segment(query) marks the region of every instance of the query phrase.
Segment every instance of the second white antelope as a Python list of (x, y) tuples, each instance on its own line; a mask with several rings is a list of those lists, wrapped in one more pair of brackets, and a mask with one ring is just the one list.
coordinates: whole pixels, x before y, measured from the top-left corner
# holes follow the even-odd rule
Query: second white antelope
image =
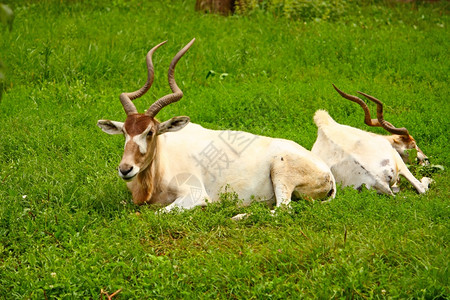
[(393, 195), (391, 187), (397, 183), (399, 174), (404, 176), (415, 188), (420, 193), (424, 193), (428, 188), (431, 179), (425, 177), (419, 182), (408, 169), (400, 154), (406, 148), (404, 144), (400, 147), (394, 147), (396, 139), (407, 134), (411, 143), (424, 156), (419, 156), (422, 160), (426, 158), (409, 135), (405, 128), (397, 128), (383, 119), (382, 102), (369, 95), (362, 94), (378, 104), (377, 120), (371, 120), (367, 107), (361, 99), (344, 93), (335, 87), (338, 92), (345, 98), (360, 104), (366, 112), (366, 123), (370, 122), (371, 126), (379, 126), (374, 124), (379, 124), (392, 133), (396, 133), (401, 136), (384, 136), (368, 132), (352, 127), (340, 124), (333, 120), (326, 111), (320, 110), (315, 113), (314, 120), (318, 128), (318, 136), (311, 151), (322, 158), (330, 168), (336, 180), (344, 186), (353, 186), (358, 190), (364, 185), (368, 188), (373, 188), (379, 192), (385, 194)]
[(239, 131), (219, 131), (206, 129), (199, 125), (191, 123), (188, 117), (176, 117), (164, 122), (159, 122), (155, 117), (162, 108), (181, 99), (183, 95), (174, 78), (174, 70), (177, 63), (193, 43), (195, 39), (178, 52), (170, 64), (168, 77), (170, 86), (173, 93), (165, 96), (153, 103), (145, 113), (139, 113), (132, 101), (144, 95), (150, 87), (153, 81), (152, 53), (165, 42), (159, 44), (149, 51), (146, 58), (148, 71), (147, 83), (135, 93), (121, 93), (120, 99), (127, 116), (125, 123), (100, 119), (97, 124), (104, 132), (111, 134), (123, 134), (125, 138), (125, 147), (122, 159), (119, 165), (119, 176), (125, 180), (133, 198), (134, 203), (139, 204), (149, 203), (162, 205), (168, 211), (176, 207), (187, 209), (197, 206), (203, 206), (209, 201), (218, 201), (223, 190), (227, 187), (238, 194), (239, 198), (244, 200), (244, 204), (249, 204), (253, 199), (275, 203), (277, 207), (289, 203), (292, 196), (305, 196), (316, 199), (334, 198), (336, 191), (335, 180), (329, 168), (319, 157), (292, 141), (259, 136)]
[(377, 119), (372, 119), (367, 105), (363, 100), (358, 97), (345, 93), (333, 85), (337, 92), (344, 98), (359, 104), (365, 113), (364, 121), (366, 125), (373, 127), (381, 127), (392, 134), (390, 135), (380, 135), (388, 141), (391, 145), (401, 156), (405, 163), (408, 163), (409, 159), (409, 154), (408, 150), (415, 149), (417, 152), (417, 162), (422, 165), (429, 164), (428, 158), (418, 146), (414, 138), (411, 136), (406, 128), (397, 128), (383, 118), (383, 105), (381, 101), (370, 95), (360, 92), (359, 93), (373, 102), (377, 105)]

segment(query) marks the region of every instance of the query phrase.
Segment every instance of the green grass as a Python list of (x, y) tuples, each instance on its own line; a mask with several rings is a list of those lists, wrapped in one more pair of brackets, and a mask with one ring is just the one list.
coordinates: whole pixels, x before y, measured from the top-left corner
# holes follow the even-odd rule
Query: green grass
[[(384, 131), (365, 127), (360, 107), (339, 97), (332, 87), (331, 82), (350, 94), (360, 89), (385, 102), (385, 117), (396, 126), (408, 128), (432, 163), (448, 166), (450, 40), (448, 6), (445, 2), (434, 3), (350, 5), (349, 11), (333, 21), (290, 20), (257, 10), (244, 16), (225, 17), (195, 13), (193, 1), (63, 1), (21, 1), (9, 2), (16, 15), (12, 32), (0, 30), (0, 58), (6, 67), (7, 84), (0, 105), (0, 299), (98, 299), (102, 288), (110, 293), (123, 288), (114, 299), (171, 298), (276, 298), (447, 298), (449, 294), (449, 176), (447, 170), (432, 175), (436, 182), (425, 195), (417, 195), (410, 184), (402, 183), (402, 192), (393, 198), (365, 190), (339, 189), (335, 200), (323, 205), (304, 201), (294, 202), (292, 211), (281, 211), (272, 218), (267, 207), (256, 203), (247, 209), (237, 205), (233, 195), (223, 195), (225, 202), (185, 212), (156, 216), (152, 207), (136, 207), (130, 203), (131, 197), (116, 171), (123, 149), (123, 138), (106, 136), (95, 126), (97, 119), (125, 120), (118, 96), (121, 92), (135, 90), (145, 82), (144, 56), (151, 47), (164, 40), (169, 42), (154, 54), (156, 77), (149, 94), (135, 103), (141, 112), (156, 99), (169, 92), (166, 76), (168, 65), (174, 54), (194, 36), (198, 40), (178, 65), (176, 77), (185, 95), (181, 101), (162, 110), (158, 117), (163, 120), (179, 115), (189, 115), (192, 121), (209, 128), (244, 130), (257, 134), (291, 139), (310, 149), (316, 139), (316, 128), (311, 118), (317, 109), (326, 109), (338, 122), (379, 133)], [(233, 214), (251, 212), (250, 218), (237, 223), (230, 220)]]

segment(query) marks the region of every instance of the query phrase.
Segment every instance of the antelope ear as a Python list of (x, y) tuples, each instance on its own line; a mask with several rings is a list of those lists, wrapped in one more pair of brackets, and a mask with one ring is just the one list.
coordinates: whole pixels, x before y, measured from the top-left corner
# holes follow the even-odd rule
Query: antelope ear
[(115, 121), (105, 120), (100, 120), (97, 122), (97, 126), (101, 128), (104, 132), (112, 135), (115, 134), (123, 134), (123, 127), (124, 123)]
[(162, 134), (166, 132), (172, 132), (180, 130), (186, 126), (190, 121), (190, 118), (186, 116), (178, 116), (159, 124), (158, 126), (158, 130), (157, 134), (159, 135)]

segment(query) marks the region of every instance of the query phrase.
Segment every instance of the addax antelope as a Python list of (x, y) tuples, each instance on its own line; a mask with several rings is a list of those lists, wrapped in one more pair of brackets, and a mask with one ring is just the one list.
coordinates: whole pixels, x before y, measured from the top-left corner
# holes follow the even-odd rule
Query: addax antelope
[(174, 78), (174, 70), (178, 61), (194, 43), (194, 39), (177, 53), (170, 64), (168, 78), (172, 94), (167, 95), (154, 102), (145, 113), (138, 113), (132, 101), (144, 95), (152, 85), (154, 74), (152, 60), (152, 55), (164, 42), (151, 49), (146, 56), (148, 75), (147, 81), (142, 88), (132, 93), (121, 93), (120, 99), (127, 116), (125, 123), (107, 120), (99, 120), (97, 124), (107, 134), (123, 134), (125, 138), (125, 147), (122, 159), (119, 165), (119, 176), (126, 180), (135, 204), (160, 204), (168, 211), (176, 207), (187, 209), (205, 204), (209, 201), (218, 201), (220, 192), (227, 186), (248, 204), (253, 199), (275, 203), (279, 206), (289, 203), (292, 195), (297, 196), (303, 195), (315, 199), (323, 199), (335, 196), (335, 180), (328, 166), (318, 157), (294, 142), (287, 140), (270, 138), (237, 131), (219, 131), (206, 129), (199, 125), (191, 123), (189, 117), (183, 116), (176, 117), (161, 123), (154, 118), (162, 108), (181, 99), (183, 95)]
[(365, 123), (371, 126), (381, 126), (395, 135), (389, 136), (379, 135), (348, 126), (339, 124), (332, 119), (326, 111), (320, 110), (315, 113), (314, 120), (318, 128), (318, 137), (311, 151), (322, 158), (330, 168), (336, 180), (344, 186), (353, 186), (359, 190), (364, 184), (367, 188), (373, 188), (381, 193), (393, 195), (391, 187), (398, 181), (398, 176), (402, 175), (412, 184), (419, 193), (424, 193), (428, 188), (431, 179), (425, 177), (420, 181), (416, 179), (408, 169), (402, 158), (408, 159), (404, 150), (414, 148), (418, 150), (418, 159), (423, 163), (428, 160), (405, 128), (396, 128), (391, 124), (384, 120), (381, 102), (372, 96), (360, 93), (376, 103), (378, 107), (376, 120), (372, 120), (368, 109), (364, 102), (357, 97), (346, 94), (335, 87), (338, 92), (345, 98), (360, 104), (365, 112)]
[(382, 135), (400, 155), (405, 163), (408, 163), (409, 159), (409, 152), (406, 150), (417, 149), (417, 162), (422, 165), (429, 164), (428, 158), (421, 150), (418, 146), (414, 138), (411, 136), (406, 128), (397, 128), (383, 118), (383, 105), (381, 101), (367, 94), (360, 92), (359, 93), (375, 103), (377, 106), (377, 119), (372, 119), (367, 105), (363, 100), (358, 97), (351, 95), (345, 93), (333, 85), (337, 92), (344, 98), (359, 104), (362, 108), (365, 114), (364, 121), (368, 126), (375, 127), (381, 127), (392, 134), (390, 135)]

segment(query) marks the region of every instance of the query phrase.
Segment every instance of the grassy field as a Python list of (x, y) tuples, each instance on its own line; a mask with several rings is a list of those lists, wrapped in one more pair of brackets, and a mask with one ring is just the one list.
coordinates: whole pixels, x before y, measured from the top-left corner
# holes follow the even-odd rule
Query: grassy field
[[(113, 299), (183, 298), (187, 299), (386, 298), (411, 298), (436, 299), (449, 297), (449, 174), (447, 170), (432, 174), (435, 183), (425, 195), (418, 195), (407, 181), (402, 181), (402, 191), (395, 197), (382, 196), (367, 190), (339, 189), (335, 200), (323, 205), (302, 200), (293, 203), (293, 209), (271, 216), (267, 207), (257, 203), (245, 208), (239, 206), (233, 194), (223, 194), (223, 202), (185, 212), (157, 215), (154, 208), (133, 206), (129, 193), (116, 171), (123, 149), (123, 138), (108, 136), (95, 126), (98, 119), (125, 120), (118, 96), (121, 92), (135, 90), (145, 82), (145, 53), (164, 39), (169, 41), (154, 54), (156, 77), (152, 89), (136, 103), (140, 111), (169, 91), (166, 74), (171, 57), (194, 36), (198, 40), (177, 66), (177, 80), (185, 96), (181, 101), (165, 108), (158, 116), (161, 121), (179, 115), (189, 115), (192, 121), (209, 128), (243, 130), (257, 134), (292, 139), (310, 150), (315, 140), (317, 130), (311, 118), (317, 109), (326, 109), (337, 122), (379, 133), (384, 131), (364, 126), (361, 108), (343, 99), (332, 88), (332, 82), (349, 94), (359, 90), (373, 95), (385, 102), (385, 118), (396, 126), (408, 128), (432, 163), (449, 167), (449, 97), (450, 43), (448, 2), (397, 4), (367, 1), (359, 6), (351, 1), (346, 11), (333, 19), (291, 19), (257, 10), (242, 16), (222, 17), (194, 12), (195, 1), (7, 1), (16, 14), (12, 31), (0, 29), (0, 58), (6, 66), (7, 85), (0, 106), (0, 299), (99, 299), (102, 288), (110, 293), (122, 289)], [(229, 218), (241, 212), (252, 212), (251, 217), (235, 223)], [(418, 178), (423, 169), (413, 168)]]

